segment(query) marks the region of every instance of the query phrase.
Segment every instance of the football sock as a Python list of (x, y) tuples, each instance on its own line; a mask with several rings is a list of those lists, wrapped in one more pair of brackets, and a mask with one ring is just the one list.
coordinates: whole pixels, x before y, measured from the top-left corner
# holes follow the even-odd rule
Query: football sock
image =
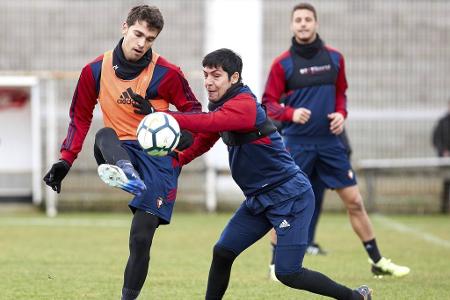
[(376, 263), (382, 258), (378, 248), (377, 245), (375, 238), (374, 239), (364, 242), (363, 243), (364, 246), (371, 260), (375, 263)]
[(130, 157), (126, 151), (121, 145), (121, 143), (115, 131), (111, 128), (106, 127), (99, 130), (96, 134), (95, 138), (94, 151), (94, 155), (98, 164), (106, 163), (115, 165), (117, 161), (122, 160), (126, 160), (130, 161)]
[(206, 295), (205, 300), (218, 300), (222, 298), (227, 288), (229, 281), (232, 264), (237, 256), (234, 252), (221, 247), (215, 244), (213, 251), (213, 257), (209, 273)]
[(276, 243), (275, 245), (272, 241), (271, 244), (272, 255), (270, 264), (273, 265), (275, 262), (275, 257), (276, 247)]
[(292, 288), (296, 289), (305, 290), (313, 293), (322, 295), (330, 297), (337, 299), (348, 300), (358, 300), (362, 299), (360, 294), (353, 290), (334, 281), (325, 275), (318, 272), (309, 270), (305, 268), (301, 268), (299, 272), (294, 273), (285, 275), (277, 275), (278, 279), (284, 284)]
[(130, 253), (124, 274), (124, 283), (122, 291), (122, 299), (126, 300), (131, 299), (135, 299), (139, 293), (144, 283), (147, 276), (150, 257), (150, 248), (155, 231), (159, 223), (159, 218), (156, 216), (138, 209), (134, 215), (130, 231), (129, 247)]

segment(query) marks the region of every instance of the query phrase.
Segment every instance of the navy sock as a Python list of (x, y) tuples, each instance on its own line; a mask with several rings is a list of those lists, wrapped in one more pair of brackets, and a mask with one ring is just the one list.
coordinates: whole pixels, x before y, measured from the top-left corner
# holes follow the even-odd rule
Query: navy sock
[(330, 297), (341, 300), (357, 300), (362, 299), (361, 295), (355, 291), (354, 291), (349, 288), (334, 281), (322, 273), (302, 268), (299, 272), (291, 274), (285, 275), (277, 275), (278, 279), (284, 284), (292, 288), (296, 289), (305, 290), (313, 293)]
[(374, 239), (367, 241), (363, 242), (363, 244), (369, 256), (374, 263), (376, 263), (382, 258), (378, 248), (377, 245), (375, 238)]

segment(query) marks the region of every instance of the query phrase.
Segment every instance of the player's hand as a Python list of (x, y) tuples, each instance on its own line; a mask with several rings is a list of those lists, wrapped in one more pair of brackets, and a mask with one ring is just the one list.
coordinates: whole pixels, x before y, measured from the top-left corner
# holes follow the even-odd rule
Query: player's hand
[(194, 137), (192, 133), (186, 130), (181, 130), (181, 136), (178, 144), (175, 150), (182, 151), (190, 147), (192, 144), (194, 140)]
[(344, 129), (344, 125), (345, 121), (344, 117), (341, 113), (337, 112), (333, 112), (335, 113), (328, 114), (328, 118), (330, 121), (330, 130), (333, 134), (338, 135), (342, 133)]
[(295, 109), (293, 114), (292, 121), (295, 123), (305, 124), (310, 118), (311, 112), (309, 109), (303, 108), (299, 108)]
[(174, 158), (178, 161), (179, 160), (179, 156), (178, 153), (188, 148), (193, 144), (194, 138), (193, 134), (190, 132), (186, 130), (181, 130), (181, 135), (180, 140), (177, 146), (174, 151), (173, 151), (167, 154)]
[(144, 99), (143, 97), (138, 94), (134, 93), (131, 89), (132, 88), (128, 88), (127, 90), (131, 97), (134, 101), (132, 105), (133, 105), (134, 108), (137, 108), (133, 111), (137, 114), (146, 115), (153, 113), (155, 111), (149, 100)]
[(69, 171), (70, 167), (69, 163), (64, 160), (60, 160), (52, 165), (51, 169), (48, 172), (44, 177), (43, 179), (45, 183), (58, 193), (60, 193), (61, 189), (61, 183)]

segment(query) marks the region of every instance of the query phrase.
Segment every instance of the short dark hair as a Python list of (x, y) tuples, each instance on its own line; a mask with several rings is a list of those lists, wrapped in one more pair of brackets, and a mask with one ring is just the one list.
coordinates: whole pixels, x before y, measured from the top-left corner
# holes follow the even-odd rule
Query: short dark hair
[(316, 10), (313, 5), (312, 5), (308, 3), (301, 3), (296, 5), (295, 5), (292, 10), (291, 14), (291, 18), (292, 18), (295, 11), (302, 9), (308, 10), (312, 12), (316, 21), (317, 21), (317, 15)]
[(229, 80), (236, 71), (239, 75), (239, 82), (241, 82), (242, 76), (241, 76), (243, 65), (241, 57), (233, 51), (229, 49), (225, 48), (221, 48), (212, 52), (208, 54), (203, 58), (202, 65), (204, 67), (212, 67), (216, 68), (221, 67), (228, 75)]
[(158, 33), (162, 31), (164, 24), (164, 20), (162, 15), (159, 9), (155, 6), (144, 5), (140, 5), (132, 8), (129, 12), (126, 21), (127, 25), (130, 26), (134, 25), (138, 21), (145, 21), (149, 29), (157, 29)]

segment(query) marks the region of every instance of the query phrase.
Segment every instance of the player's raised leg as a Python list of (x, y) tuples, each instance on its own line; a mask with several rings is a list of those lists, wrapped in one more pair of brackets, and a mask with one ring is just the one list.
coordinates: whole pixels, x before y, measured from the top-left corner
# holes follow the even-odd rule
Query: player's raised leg
[(131, 162), (128, 154), (125, 149), (121, 146), (121, 143), (117, 136), (116, 132), (111, 128), (106, 127), (99, 130), (96, 134), (94, 148), (94, 154), (98, 164), (99, 164), (98, 171), (99, 176), (104, 182), (110, 186), (119, 188), (125, 191), (138, 196), (142, 194), (142, 192), (146, 190), (146, 186), (133, 166)]

